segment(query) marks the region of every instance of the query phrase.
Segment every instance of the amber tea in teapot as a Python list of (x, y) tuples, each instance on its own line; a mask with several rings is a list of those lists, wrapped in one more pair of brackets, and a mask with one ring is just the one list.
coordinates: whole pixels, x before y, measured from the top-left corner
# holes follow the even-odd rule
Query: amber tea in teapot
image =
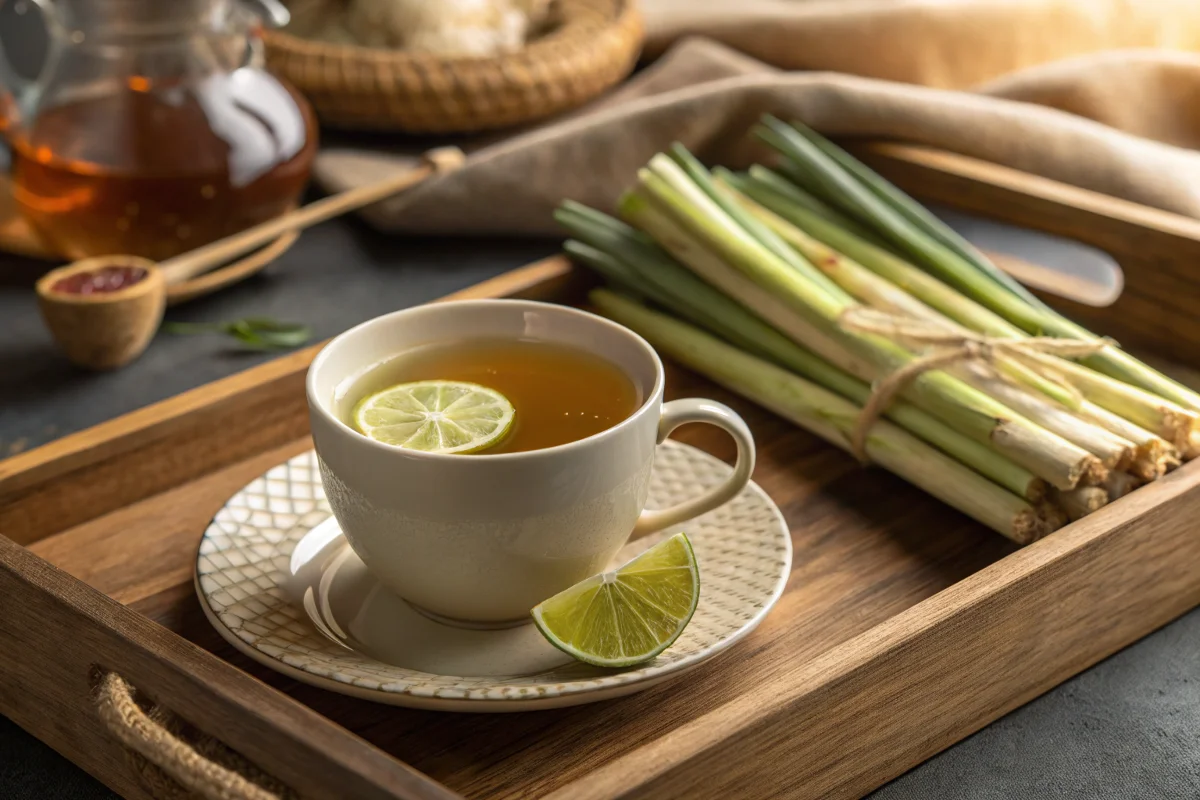
[(160, 261), (276, 216), (295, 205), (306, 182), (316, 146), (315, 123), (306, 100), (261, 68), (250, 12), (230, 0), (67, 0), (50, 7), (58, 22), (49, 29), (60, 39), (34, 88), (15, 80), (17, 117), (7, 127), (13, 155), (14, 196), (18, 206), (47, 247), (69, 258), (124, 252)]

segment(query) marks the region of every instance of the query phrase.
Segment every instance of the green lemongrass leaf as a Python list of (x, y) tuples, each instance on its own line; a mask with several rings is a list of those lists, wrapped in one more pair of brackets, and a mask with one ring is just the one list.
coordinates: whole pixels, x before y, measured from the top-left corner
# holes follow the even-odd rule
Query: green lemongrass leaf
[(612, 255), (583, 242), (572, 239), (564, 242), (564, 251), (574, 260), (589, 267), (599, 273), (611, 285), (639, 302), (643, 302), (647, 299), (656, 299), (652, 294), (648, 293), (642, 282), (636, 274)]
[(742, 208), (720, 187), (713, 181), (712, 177), (699, 161), (678, 142), (670, 147), (670, 157), (698, 187), (742, 228), (751, 234), (758, 242), (832, 296), (840, 298), (844, 302), (851, 302), (851, 297), (825, 275), (815, 268), (804, 255), (798, 252), (781, 238)]
[(787, 199), (804, 207), (826, 220), (880, 247), (887, 247), (887, 242), (873, 230), (861, 222), (799, 187), (783, 176), (759, 165), (753, 165), (747, 174), (741, 177), (741, 191), (748, 194), (744, 187), (752, 183), (760, 184), (781, 194)]
[(1038, 308), (1049, 311), (1049, 307), (1017, 280), (998, 268), (982, 253), (917, 201), (855, 157), (814, 130), (797, 121), (792, 121), (793, 127), (866, 187), (924, 232), (965, 259), (1004, 288)]
[(828, 197), (836, 197), (843, 206), (853, 208), (857, 216), (866, 221), (924, 268), (955, 286), (961, 291), (1015, 323), (1031, 334), (1038, 335), (1045, 333), (1053, 316), (1005, 290), (977, 267), (917, 227), (906, 217), (870, 190), (797, 130), (768, 115), (763, 121), (785, 144), (784, 155), (819, 174), (820, 183), (827, 188)]

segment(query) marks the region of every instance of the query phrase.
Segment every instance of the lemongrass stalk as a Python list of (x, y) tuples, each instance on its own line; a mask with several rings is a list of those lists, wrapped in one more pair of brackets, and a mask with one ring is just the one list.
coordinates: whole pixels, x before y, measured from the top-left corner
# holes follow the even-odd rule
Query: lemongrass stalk
[(752, 277), (758, 276), (758, 283), (769, 282), (783, 289), (788, 296), (801, 296), (805, 306), (816, 306), (822, 319), (833, 320), (843, 311), (856, 304), (850, 296), (809, 265), (809, 270), (797, 270), (743, 226), (700, 187), (674, 162), (660, 154), (650, 160), (651, 169), (639, 171), (639, 181), (651, 196), (664, 204), (670, 214), (683, 217), (679, 221), (687, 227), (697, 228), (726, 261)]
[(755, 175), (755, 179), (783, 194), (790, 199), (842, 228), (850, 231), (862, 238), (882, 246), (886, 244), (873, 230), (807, 191), (792, 180), (762, 165), (752, 165), (749, 170), (749, 174), (732, 173), (722, 167), (717, 167), (713, 173), (733, 184), (750, 179), (750, 175)]
[(805, 257), (812, 265), (855, 299), (867, 305), (917, 319), (940, 321), (944, 316), (899, 287), (887, 281), (814, 238), (805, 234), (797, 228), (750, 199), (719, 179), (717, 186), (723, 197), (771, 231), (785, 246)]
[[(658, 303), (677, 311), (681, 310), (675, 298), (679, 293), (676, 285), (681, 281), (690, 281), (708, 288), (691, 273), (679, 265), (641, 232), (599, 212), (578, 204), (566, 203), (555, 212), (556, 220), (582, 241), (569, 240), (563, 245), (568, 254), (591, 267), (628, 292), (646, 296)], [(756, 346), (753, 339), (743, 337), (737, 327), (723, 324), (722, 316), (728, 316), (728, 310), (717, 307), (711, 311), (688, 308), (688, 318), (745, 348)], [(788, 341), (772, 330), (775, 336)]]
[[(822, 357), (863, 380), (871, 381), (904, 365), (914, 356), (884, 337), (850, 334), (837, 327), (843, 306), (819, 292), (748, 236), (724, 236), (724, 227), (735, 227), (710, 200), (707, 208), (698, 208), (654, 175), (645, 172), (643, 187), (651, 196), (635, 191), (622, 198), (621, 213), (708, 281), (797, 342), (819, 353)], [(942, 371), (930, 371), (917, 376), (904, 391), (904, 396), (924, 410), (943, 419), (952, 428), (994, 448), (1014, 462), (1060, 488), (1073, 488), (1084, 475), (1103, 468), (1096, 458), (1083, 449), (1043, 429), (987, 396)], [(739, 271), (724, 262), (722, 252), (745, 271)]]
[(998, 268), (982, 253), (925, 207), (849, 153), (812, 129), (794, 120), (791, 126), (868, 189), (898, 212), (919, 230), (959, 256), (1004, 288), (1036, 307), (1053, 313), (1044, 303), (1018, 281)]
[(753, 164), (746, 172), (736, 173), (719, 166), (714, 169), (714, 173), (723, 180), (741, 189), (743, 184), (752, 180), (761, 184), (777, 192), (841, 228), (852, 232), (857, 236), (885, 248), (888, 244), (867, 226), (820, 199), (797, 184), (794, 180), (763, 165)]
[(1164, 439), (1114, 413), (1089, 401), (1085, 400), (1076, 412), (1082, 417), (1106, 429), (1135, 445), (1134, 459), (1127, 469), (1143, 481), (1151, 481), (1166, 473), (1167, 457), (1177, 457), (1177, 449)]
[[(567, 240), (563, 246), (565, 251), (577, 261), (587, 264), (598, 272), (610, 282), (618, 285), (626, 293), (635, 293), (640, 296), (644, 294), (639, 285), (640, 281), (636, 272), (618, 259), (610, 255), (608, 251), (593, 246), (587, 241)], [(582, 239), (588, 239), (587, 235), (578, 234)]]
[[(776, 134), (770, 141), (786, 156), (799, 162), (829, 193), (884, 235), (920, 263), (958, 289), (1029, 333), (1092, 341), (1099, 338), (1038, 302), (1027, 299), (1024, 290), (1014, 291), (1010, 284), (1015, 282), (996, 268), (981, 268), (933, 237), (884, 198), (866, 186), (799, 131), (773, 118), (766, 117), (763, 124)], [(1106, 374), (1150, 391), (1189, 409), (1200, 411), (1200, 395), (1156, 371), (1113, 345), (1080, 360)]]
[[(1014, 338), (1025, 336), (1024, 332), (894, 254), (866, 242), (807, 209), (789, 201), (779, 193), (754, 179), (741, 184), (746, 196), (778, 218), (802, 230), (885, 279), (909, 292), (929, 306), (971, 329), (992, 336)], [(1124, 417), (1174, 443), (1180, 435), (1181, 427), (1198, 424), (1194, 413), (1156, 395), (1061, 358), (1045, 357), (1046, 367), (1061, 374), (1090, 401)]]
[[(1045, 428), (1072, 442), (1098, 457), (1107, 469), (1124, 469), (1132, 463), (1135, 453), (1134, 445), (1103, 428), (1093, 424), (1056, 405), (1001, 378), (968, 368), (966, 379), (974, 386)], [(1100, 483), (1105, 476), (1097, 474), (1093, 476), (1093, 483)]]
[[(1109, 346), (1100, 352), (1081, 359), (1084, 364), (1104, 373), (1158, 395), (1194, 412), (1200, 412), (1200, 395), (1151, 368), (1116, 346)], [(1054, 335), (1085, 340), (1097, 338), (1086, 330), (1068, 320), (1062, 319), (1051, 331)]]
[(1089, 400), (1158, 435), (1182, 451), (1199, 418), (1195, 412), (1181, 407), (1159, 396), (1125, 383), (1113, 380), (1088, 368), (1063, 359), (1057, 359), (1041, 354), (1030, 354), (1030, 358), (1059, 373)]
[[(760, 219), (777, 234), (864, 303), (917, 318), (949, 323), (945, 318), (918, 300), (905, 300), (911, 297), (890, 282), (809, 235), (723, 182), (718, 188)], [(1125, 468), (1135, 456), (1135, 446), (1103, 428), (1076, 417), (1000, 381), (982, 380), (968, 378), (968, 382), (1047, 429), (1097, 455), (1107, 468)], [(1010, 359), (998, 359), (998, 367), (1007, 375), (1037, 390), (1067, 408), (1078, 408), (1080, 400), (1074, 392)], [(995, 326), (998, 331), (1019, 337), (1025, 335), (1014, 327), (1005, 331), (1006, 323)], [(1092, 482), (1098, 479), (1098, 472), (1089, 476)], [(962, 371), (954, 371), (962, 378)]]
[[(605, 290), (594, 290), (590, 296), (593, 304), (605, 315), (641, 334), (661, 353), (799, 425), (843, 449), (850, 449), (849, 436), (857, 418), (858, 406), (768, 362), (745, 353), (682, 322), (650, 310)], [(889, 422), (883, 420), (868, 433), (867, 454), (872, 461), (996, 531), (1021, 544), (1027, 544), (1050, 532), (1033, 506)]]
[[(964, 331), (960, 327), (888, 281), (809, 236), (729, 187), (719, 186), (728, 197), (756, 215), (783, 240), (797, 250), (852, 295), (867, 305), (917, 319), (928, 320), (946, 325), (949, 330)], [(976, 371), (951, 370), (954, 374), (1040, 425), (1097, 456), (1107, 468), (1125, 468), (1133, 458), (1135, 446), (1106, 430), (1079, 418), (1061, 408), (1022, 391), (1013, 385), (981, 375)], [(1046, 379), (1019, 363), (1006, 358), (997, 358), (996, 366), (1005, 373), (1069, 408), (1079, 403), (1076, 394), (1065, 387)]]
[(752, 169), (750, 179), (733, 186), (761, 207), (908, 292), (926, 304), (969, 328), (991, 336), (1017, 337), (1025, 335), (1023, 330), (895, 254), (868, 241), (792, 200), (772, 186), (757, 177), (758, 172)]
[[(566, 252), (621, 286), (628, 288), (745, 350), (767, 358), (862, 406), (872, 393), (870, 386), (837, 368), (793, 342), (652, 245), (641, 247), (634, 237), (641, 234), (630, 228), (623, 232), (613, 226), (626, 227), (617, 220), (599, 221), (603, 215), (581, 206), (560, 208), (555, 217), (575, 235), (604, 240), (596, 231), (622, 233), (631, 243), (606, 242), (612, 251), (603, 252), (580, 242), (567, 241)], [(1028, 500), (1036, 501), (1046, 496), (1046, 482), (997, 453), (991, 447), (967, 438), (931, 415), (902, 400), (892, 404), (885, 416), (1007, 489)]]
[[(1056, 320), (1050, 331), (1056, 335), (1087, 340), (1096, 336), (1051, 309), (1018, 281), (998, 268), (983, 254), (919, 203), (854, 157), (814, 131), (803, 126), (797, 126), (800, 132), (882, 199), (906, 217), (918, 228), (961, 257), (977, 269), (1026, 302), (1051, 314)], [(1200, 411), (1200, 396), (1187, 387), (1152, 368), (1118, 348), (1109, 348), (1089, 360), (1101, 365), (1102, 371), (1172, 400), (1192, 410)]]
[(1129, 472), (1113, 471), (1102, 485), (1107, 493), (1110, 503), (1130, 493), (1140, 485), (1141, 481)]
[(811, 141), (787, 124), (769, 116), (763, 118), (763, 125), (775, 135), (767, 141), (786, 157), (800, 164), (824, 190), (827, 198), (836, 198), (842, 209), (847, 209), (935, 274), (947, 280), (966, 294), (1027, 331), (1043, 331), (1052, 314), (1044, 309), (1032, 306), (1022, 298), (1004, 289), (993, 279), (913, 225), (911, 221), (857, 180)]
[(1048, 498), (1034, 505), (1043, 524), (1052, 530), (1056, 530), (1067, 525), (1071, 521), (1066, 512), (1053, 498)]
[[(799, 252), (857, 299), (869, 306), (913, 318), (926, 320), (941, 324), (952, 330), (967, 332), (963, 327), (885, 278), (806, 233), (728, 184), (722, 182), (717, 185), (730, 199), (761, 221), (785, 242)], [(996, 359), (998, 368), (1011, 378), (1036, 390), (1068, 408), (1077, 408), (1079, 401), (1077, 393), (1054, 381), (1047, 379), (1013, 359), (1001, 357)], [(1020, 338), (1023, 333), (1014, 328), (1013, 335)]]
[(694, 237), (648, 197), (638, 190), (626, 194), (621, 200), (620, 209), (623, 216), (639, 228), (649, 234), (694, 274), (741, 306), (747, 309), (794, 342), (809, 349), (831, 364), (866, 382), (874, 380), (879, 371), (870, 359), (849, 346), (845, 340), (837, 337), (833, 326), (816, 324), (794, 310), (780, 295), (761, 286), (742, 272), (730, 266), (711, 248)]
[(1053, 498), (1066, 512), (1070, 520), (1075, 521), (1081, 519), (1108, 504), (1109, 500), (1108, 492), (1102, 486), (1089, 486), (1067, 491), (1056, 491)]
[(786, 243), (766, 225), (754, 217), (725, 194), (719, 192), (707, 171), (699, 161), (680, 144), (676, 143), (670, 150), (670, 159), (660, 153), (649, 161), (649, 169), (676, 187), (689, 192), (693, 186), (703, 192), (739, 225), (776, 256), (795, 269), (831, 297), (849, 303), (852, 299), (849, 294), (815, 267), (800, 253)]

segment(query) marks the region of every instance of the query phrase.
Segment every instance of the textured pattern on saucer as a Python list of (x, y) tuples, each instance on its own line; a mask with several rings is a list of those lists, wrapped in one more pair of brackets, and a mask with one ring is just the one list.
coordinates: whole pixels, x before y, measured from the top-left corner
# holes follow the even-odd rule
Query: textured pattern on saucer
[[(430, 705), (430, 700), (499, 702), (503, 704), (579, 694), (578, 702), (586, 702), (587, 693), (610, 695), (613, 688), (654, 681), (711, 657), (752, 629), (781, 594), (791, 567), (791, 539), (780, 511), (755, 483), (748, 486), (733, 501), (682, 526), (692, 542), (701, 572), (701, 597), (693, 619), (681, 637), (657, 659), (634, 668), (614, 672), (576, 663), (535, 675), (501, 678), (468, 678), (419, 672), (374, 661), (327, 639), (314, 629), (304, 612), (289, 603), (282, 585), (294, 545), (312, 528), (331, 516), (313, 451), (275, 467), (234, 495), (216, 516), (201, 541), (197, 563), (197, 588), (219, 631), (227, 640), (264, 662), (277, 661), (328, 689), (331, 681), (374, 694), (384, 703)], [(731, 467), (698, 449), (671, 440), (658, 447), (651, 482), (649, 507), (670, 506), (724, 480)], [(646, 546), (667, 536), (668, 532), (647, 538)]]

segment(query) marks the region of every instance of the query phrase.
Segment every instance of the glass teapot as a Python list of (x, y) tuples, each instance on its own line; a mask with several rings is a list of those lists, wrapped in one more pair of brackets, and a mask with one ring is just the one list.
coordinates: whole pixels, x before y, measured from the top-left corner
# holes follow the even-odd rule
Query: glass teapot
[[(301, 95), (264, 69), (260, 33), (263, 18), (235, 0), (14, 0), (18, 4), (35, 3), (45, 18), (49, 42), (41, 74), (33, 81), (18, 77), (0, 48), (0, 110), (12, 152), (14, 196), (21, 211), (47, 247), (68, 258), (127, 252), (159, 261), (283, 213), (297, 202), (309, 175), (317, 138), (313, 111)], [(288, 13), (273, 0), (256, 0), (268, 23), (285, 24)]]

